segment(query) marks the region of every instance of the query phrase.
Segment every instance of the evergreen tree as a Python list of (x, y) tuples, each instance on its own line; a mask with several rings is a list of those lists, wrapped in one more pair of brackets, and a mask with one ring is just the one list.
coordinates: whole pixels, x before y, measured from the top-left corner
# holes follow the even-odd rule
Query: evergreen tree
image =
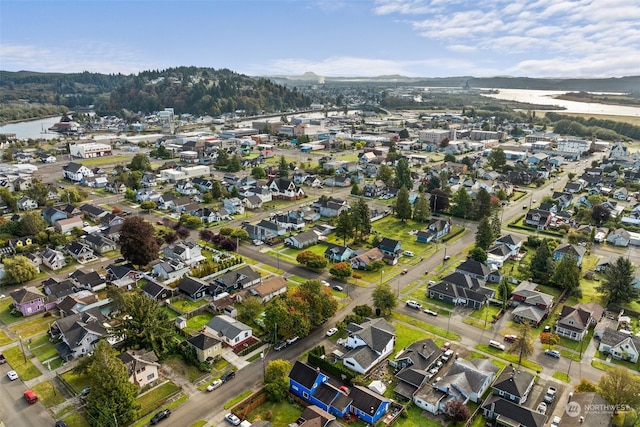
[(349, 238), (354, 237), (354, 227), (352, 221), (351, 214), (348, 210), (343, 210), (338, 216), (336, 223), (335, 235), (339, 238), (343, 238), (343, 245), (346, 245), (346, 240)]
[(501, 148), (495, 148), (491, 150), (491, 152), (487, 160), (488, 165), (495, 171), (501, 171), (506, 164), (506, 156), (504, 152)]
[(494, 240), (493, 232), (489, 220), (485, 217), (479, 222), (476, 234), (475, 242), (475, 246), (484, 250), (485, 251), (489, 248)]
[(429, 221), (430, 213), (429, 204), (427, 199), (425, 195), (421, 194), (417, 199), (415, 203), (413, 215), (413, 220), (420, 222), (425, 223)]
[(377, 285), (373, 292), (372, 291), (373, 304), (375, 308), (385, 315), (389, 314), (397, 305), (397, 301), (396, 296), (391, 288), (390, 284), (387, 282)]
[(471, 209), (473, 201), (466, 190), (462, 187), (461, 187), (453, 194), (452, 199), (453, 204), (450, 209), (451, 214), (456, 216), (465, 218), (470, 216)]
[(501, 223), (500, 218), (497, 213), (494, 213), (491, 220), (491, 228), (493, 233), (494, 239), (500, 237), (502, 233), (501, 228), (502, 227)]
[(356, 196), (360, 195), (360, 191), (359, 187), (357, 183), (354, 183), (352, 186), (350, 194)]
[(519, 356), (518, 365), (520, 366), (523, 358), (527, 359), (528, 357), (532, 355), (534, 350), (532, 337), (532, 333), (531, 326), (528, 321), (524, 320), (519, 324), (518, 329), (518, 337), (514, 343), (509, 347), (508, 352)]
[(278, 167), (278, 176), (282, 178), (288, 178), (289, 174), (289, 166), (284, 155), (282, 155), (279, 160)]
[(632, 263), (628, 258), (618, 257), (615, 262), (604, 271), (604, 279), (596, 289), (600, 293), (604, 296), (608, 303), (615, 303), (637, 301), (640, 291), (633, 285), (634, 275), (634, 269)]
[(218, 149), (217, 154), (215, 162), (215, 166), (218, 167), (224, 168), (228, 166), (229, 160), (229, 156), (228, 152), (224, 149)]
[(577, 264), (577, 258), (571, 254), (565, 254), (560, 260), (555, 263), (553, 275), (550, 281), (562, 289), (567, 291), (571, 294), (578, 296), (581, 296), (580, 283), (580, 268)]
[[(352, 224), (354, 228), (354, 235), (355, 239), (362, 239), (364, 236), (369, 234), (371, 230), (370, 211), (366, 201), (360, 197), (351, 208), (351, 218)], [(358, 231), (360, 235), (358, 238)]]
[(413, 187), (413, 183), (411, 177), (408, 161), (406, 158), (401, 158), (397, 163), (395, 170), (396, 180), (396, 184), (397, 188), (405, 187), (410, 191)]
[(426, 191), (429, 192), (433, 191), (435, 189), (440, 189), (441, 187), (441, 181), (438, 175), (432, 175), (427, 182)]
[(497, 296), (498, 300), (501, 302), (503, 311), (507, 309), (509, 299), (511, 298), (512, 289), (511, 285), (505, 277), (498, 283)]
[(474, 217), (479, 220), (485, 217), (491, 217), (491, 195), (484, 188), (480, 188), (477, 194), (476, 199), (473, 205), (473, 209)]
[(545, 283), (549, 280), (553, 272), (553, 262), (549, 248), (548, 241), (547, 239), (543, 239), (536, 250), (534, 255), (531, 260), (530, 269), (534, 280)]
[(387, 165), (382, 163), (378, 169), (378, 171), (376, 177), (376, 179), (381, 181), (386, 184), (384, 185), (391, 186), (392, 186), (393, 182), (393, 169)]
[(429, 201), (432, 212), (436, 213), (440, 212), (445, 211), (449, 208), (449, 195), (444, 191), (440, 189), (436, 189), (431, 192), (431, 196)]
[(403, 185), (398, 193), (396, 202), (395, 206), (396, 216), (404, 223), (406, 219), (411, 219), (412, 215), (412, 206), (409, 200), (409, 192), (407, 188)]
[(229, 160), (229, 162), (227, 166), (227, 171), (230, 172), (237, 172), (241, 170), (242, 166), (240, 158), (238, 155), (234, 154)]

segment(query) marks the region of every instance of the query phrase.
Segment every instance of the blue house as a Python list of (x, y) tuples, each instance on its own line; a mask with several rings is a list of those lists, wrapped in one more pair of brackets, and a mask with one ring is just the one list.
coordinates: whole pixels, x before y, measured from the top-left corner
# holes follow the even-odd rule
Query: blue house
[(402, 249), (402, 245), (401, 242), (396, 240), (387, 238), (383, 238), (380, 243), (378, 247), (384, 254), (395, 258), (399, 257)]
[(562, 259), (565, 255), (570, 254), (574, 256), (577, 261), (577, 265), (580, 266), (586, 251), (585, 247), (576, 246), (566, 243), (562, 243), (556, 248), (553, 253), (553, 260), (557, 262)]
[(67, 214), (60, 210), (53, 207), (47, 207), (42, 210), (42, 216), (46, 223), (53, 225), (59, 220), (67, 218)]
[(348, 394), (329, 383), (329, 378), (319, 370), (297, 360), (289, 374), (289, 391), (310, 404), (315, 405), (327, 412), (341, 418), (348, 413), (354, 414), (364, 421), (372, 424), (377, 422), (388, 410), (391, 401), (363, 387), (355, 386)]
[(329, 244), (329, 247), (325, 250), (324, 257), (335, 263), (342, 262), (346, 261), (358, 254), (350, 248), (346, 246), (344, 246)]

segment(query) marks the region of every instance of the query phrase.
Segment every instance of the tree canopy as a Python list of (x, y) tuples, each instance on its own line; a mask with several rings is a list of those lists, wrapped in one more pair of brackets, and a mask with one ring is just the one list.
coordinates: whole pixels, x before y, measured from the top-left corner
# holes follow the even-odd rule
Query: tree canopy
[(385, 315), (389, 314), (397, 305), (397, 301), (396, 296), (391, 287), (389, 283), (385, 282), (385, 283), (378, 284), (372, 293), (373, 303), (374, 307), (379, 310)]
[(29, 281), (37, 277), (38, 271), (34, 265), (25, 256), (17, 255), (13, 257), (4, 258), (3, 262), (5, 270), (5, 275), (3, 279), (3, 283), (8, 284), (21, 284)]
[(509, 347), (508, 352), (513, 354), (517, 354), (519, 358), (518, 365), (520, 365), (523, 358), (527, 359), (528, 357), (532, 355), (534, 350), (532, 337), (531, 326), (528, 321), (524, 320), (518, 326), (518, 337), (514, 343)]
[(410, 168), (407, 159), (403, 157), (397, 162), (395, 170), (396, 180), (396, 184), (397, 188), (405, 187), (410, 191), (413, 187), (413, 182), (411, 178)]
[(133, 216), (126, 218), (121, 229), (119, 242), (122, 256), (134, 264), (143, 266), (158, 258), (160, 247), (157, 239), (155, 235), (155, 230), (152, 224), (146, 221), (141, 216)]
[(603, 272), (604, 279), (596, 289), (600, 293), (604, 296), (609, 303), (617, 303), (625, 301), (630, 302), (638, 299), (640, 291), (633, 286), (634, 270), (632, 263), (628, 258), (619, 257)]
[(400, 188), (397, 197), (395, 207), (396, 216), (403, 222), (408, 219), (412, 219), (412, 206), (409, 200), (409, 193), (408, 188), (404, 186)]

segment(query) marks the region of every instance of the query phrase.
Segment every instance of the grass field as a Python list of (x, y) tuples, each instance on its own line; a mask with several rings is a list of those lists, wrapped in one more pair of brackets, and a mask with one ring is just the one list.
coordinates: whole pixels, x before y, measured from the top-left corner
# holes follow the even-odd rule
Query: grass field
[(25, 357), (21, 350), (19, 345), (4, 350), (3, 354), (6, 358), (8, 363), (11, 365), (12, 369), (16, 371), (20, 377), (21, 380), (25, 381), (36, 378), (41, 375), (40, 370), (32, 363), (30, 359)]
[(552, 376), (557, 379), (566, 383), (570, 383), (570, 378), (567, 374), (560, 372), (555, 372)]
[(419, 341), (423, 340), (427, 338), (433, 338), (433, 335), (429, 334), (422, 330), (416, 328), (410, 327), (404, 324), (398, 322), (394, 322), (394, 326), (396, 326), (396, 330), (397, 334), (395, 347), (400, 349), (408, 347), (413, 343)]
[(200, 330), (203, 326), (207, 324), (214, 316), (210, 313), (204, 313), (192, 317), (187, 320), (187, 329), (190, 329), (196, 331)]
[(25, 319), (19, 323), (15, 323), (9, 326), (9, 329), (18, 336), (21, 336), (24, 340), (34, 336), (43, 334), (49, 330), (49, 325), (55, 321), (57, 317), (49, 317), (45, 318), (41, 315), (36, 315)]
[(4, 346), (10, 344), (12, 341), (10, 337), (8, 336), (4, 330), (0, 330), (0, 346)]
[(9, 325), (24, 319), (21, 315), (12, 315), (10, 312), (9, 307), (13, 304), (13, 300), (8, 297), (0, 299), (0, 321), (5, 325)]
[(56, 388), (50, 381), (45, 381), (36, 385), (32, 388), (38, 397), (41, 402), (48, 408), (65, 402), (65, 398)]
[(455, 341), (459, 341), (461, 338), (459, 335), (453, 332), (447, 332), (447, 330), (435, 326), (430, 324), (425, 321), (421, 321), (405, 315), (395, 312), (392, 313), (392, 318), (410, 325), (418, 327), (426, 331), (444, 338)]
[(152, 389), (143, 395), (138, 397), (137, 401), (140, 405), (140, 409), (138, 411), (138, 415), (145, 416), (153, 412), (166, 401), (168, 397), (180, 390), (180, 387), (170, 381)]
[(175, 301), (171, 304), (176, 307), (184, 311), (184, 312), (188, 312), (207, 304), (207, 301), (203, 299), (194, 301), (186, 299), (180, 299), (182, 300)]
[[(484, 344), (478, 344), (475, 348), (490, 354), (498, 358), (500, 358), (512, 363), (517, 364), (518, 362), (519, 356), (515, 354), (511, 354), (504, 351), (499, 350)], [(536, 363), (523, 358), (521, 365), (523, 367), (529, 369), (533, 371), (542, 371), (542, 366)]]
[(292, 424), (300, 417), (301, 410), (287, 401), (277, 402), (266, 401), (251, 411), (246, 416), (252, 423), (260, 420), (267, 420), (275, 427), (286, 427)]
[(77, 395), (86, 387), (90, 386), (89, 379), (86, 375), (82, 374), (76, 374), (71, 370), (60, 375), (62, 378)]
[(124, 162), (130, 163), (132, 157), (122, 156), (107, 156), (105, 157), (89, 159), (83, 159), (78, 162), (87, 167), (113, 163)]

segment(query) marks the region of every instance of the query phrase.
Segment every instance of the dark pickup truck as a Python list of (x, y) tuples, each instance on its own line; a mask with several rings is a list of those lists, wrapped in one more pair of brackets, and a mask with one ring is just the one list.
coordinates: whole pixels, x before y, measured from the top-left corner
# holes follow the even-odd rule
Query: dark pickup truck
[(0, 364), (3, 364), (7, 362), (7, 361), (3, 354), (1, 352), (0, 355)]

